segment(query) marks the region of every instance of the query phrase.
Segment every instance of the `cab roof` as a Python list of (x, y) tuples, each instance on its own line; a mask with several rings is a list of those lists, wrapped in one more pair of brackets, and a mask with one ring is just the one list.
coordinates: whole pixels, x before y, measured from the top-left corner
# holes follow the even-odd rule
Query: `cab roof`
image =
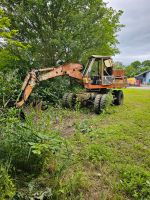
[(107, 56), (97, 55), (91, 55), (90, 58), (103, 59), (101, 58), (107, 59), (111, 59), (111, 56)]

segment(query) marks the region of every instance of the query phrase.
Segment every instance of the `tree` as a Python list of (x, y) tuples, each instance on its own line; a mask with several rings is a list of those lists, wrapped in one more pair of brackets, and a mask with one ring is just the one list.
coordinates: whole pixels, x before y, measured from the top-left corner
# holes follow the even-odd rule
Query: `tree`
[(134, 77), (137, 73), (136, 69), (131, 65), (127, 66), (125, 69), (127, 78), (128, 77)]
[(141, 62), (139, 61), (135, 61), (130, 64), (133, 68), (138, 69), (141, 67)]
[(33, 62), (38, 61), (38, 64), (49, 65), (56, 65), (59, 61), (64, 62), (76, 61), (80, 61), (84, 62), (90, 54), (94, 54), (113, 55), (119, 52), (116, 46), (118, 42), (117, 39), (116, 34), (122, 26), (119, 22), (120, 15), (122, 14), (122, 11), (117, 11), (112, 8), (108, 8), (106, 4), (101, 0), (83, 0), (85, 1), (77, 0), (72, 1), (68, 0), (25, 0), (27, 1), (22, 0), (16, 1), (2, 0), (2, 6), (4, 7), (12, 21), (12, 27), (19, 30), (18, 38), (29, 43), (32, 47), (32, 51), (31, 53)]
[(124, 69), (125, 67), (122, 62), (117, 61), (117, 62), (114, 63), (115, 67), (115, 69)]
[[(1, 85), (0, 91), (0, 109), (2, 108), (1, 107), (5, 107), (13, 98), (16, 99), (16, 96), (19, 90), (17, 90), (19, 83), (20, 78), (19, 76), (19, 81), (18, 79), (16, 71), (14, 69), (18, 68), (18, 70), (20, 66), (22, 72), (24, 70), (23, 69), (21, 65), (20, 65), (23, 60), (25, 60), (25, 53), (28, 48), (28, 45), (24, 44), (18, 40), (17, 39), (17, 35), (18, 31), (10, 28), (11, 24), (10, 20), (2, 8), (0, 8), (0, 87)], [(20, 77), (20, 72), (18, 74)]]
[(126, 75), (129, 77), (133, 77), (141, 72), (141, 62), (139, 61), (135, 61), (133, 62), (128, 66), (126, 68)]
[(19, 42), (12, 39), (16, 34), (17, 32), (17, 30), (11, 30), (9, 29), (10, 25), (10, 19), (5, 15), (4, 10), (0, 8), (0, 40), (1, 38), (0, 42), (0, 46), (1, 48), (9, 44), (13, 44), (17, 45), (15, 44), (19, 45), (17, 44), (21, 45), (21, 43), (19, 43)]
[(126, 73), (127, 77), (133, 77), (138, 74), (140, 73), (141, 69), (141, 62), (139, 61), (135, 61), (133, 62), (128, 66), (126, 68)]
[(149, 70), (150, 70), (150, 60), (146, 60), (142, 62), (142, 67), (141, 72), (143, 72)]
[[(1, 7), (0, 10), (0, 68), (1, 70), (6, 68), (7, 66), (7, 70), (10, 68), (14, 67), (14, 66), (19, 59), (20, 59), (18, 55), (25, 49), (29, 46), (25, 45), (19, 41), (15, 38), (17, 35), (18, 30), (12, 29), (10, 28), (11, 24), (10, 20), (6, 15), (3, 9)], [(18, 52), (18, 54), (17, 56), (16, 52)]]
[(146, 60), (142, 62), (142, 66), (145, 67), (149, 66), (150, 68), (150, 60)]
[(9, 30), (10, 25), (10, 21), (8, 17), (5, 15), (3, 10), (1, 8), (0, 11), (0, 56), (1, 60), (0, 65), (0, 69), (7, 65), (8, 65), (9, 61), (12, 60), (13, 57), (10, 52), (6, 47), (10, 44), (14, 43), (14, 40), (12, 39), (14, 35), (15, 35), (17, 31), (15, 30)]
[(134, 76), (139, 74), (145, 71), (150, 70), (150, 60), (146, 60), (141, 63), (140, 61), (135, 61), (130, 64), (130, 65), (125, 68), (126, 72), (126, 75), (129, 77), (134, 77)]

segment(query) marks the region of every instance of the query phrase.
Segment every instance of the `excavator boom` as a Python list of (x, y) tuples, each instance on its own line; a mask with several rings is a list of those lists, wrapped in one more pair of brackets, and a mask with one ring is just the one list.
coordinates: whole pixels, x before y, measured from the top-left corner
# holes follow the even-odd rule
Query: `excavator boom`
[(16, 107), (18, 108), (22, 106), (27, 100), (36, 84), (39, 82), (53, 78), (60, 76), (65, 76), (65, 75), (73, 78), (82, 81), (83, 77), (81, 72), (82, 68), (82, 66), (81, 64), (77, 64), (71, 63), (69, 64), (63, 65), (58, 67), (50, 68), (39, 69), (37, 70), (33, 69), (32, 71), (28, 73), (23, 83), (21, 90), (21, 92), (17, 100)]

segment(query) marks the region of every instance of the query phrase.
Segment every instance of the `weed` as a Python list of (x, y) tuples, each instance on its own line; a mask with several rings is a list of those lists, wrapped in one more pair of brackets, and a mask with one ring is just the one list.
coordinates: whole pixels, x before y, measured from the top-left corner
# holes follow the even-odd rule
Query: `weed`
[(119, 189), (120, 189), (126, 192), (126, 194), (135, 199), (149, 199), (150, 197), (150, 173), (140, 167), (136, 166), (128, 165), (122, 167), (120, 172), (121, 178), (119, 186), (118, 185)]
[(88, 146), (86, 154), (89, 161), (90, 161), (94, 164), (97, 164), (101, 162), (102, 163), (110, 160), (111, 154), (111, 152), (109, 148), (107, 147), (109, 146), (105, 146), (101, 144), (93, 144), (95, 143), (91, 144)]
[(92, 131), (92, 129), (91, 125), (90, 125), (88, 120), (84, 120), (79, 123), (77, 123), (76, 122), (75, 127), (78, 132), (84, 133), (88, 133)]
[(78, 171), (73, 174), (66, 180), (63, 179), (60, 184), (60, 188), (58, 192), (58, 196), (59, 195), (61, 199), (81, 199), (82, 197), (82, 195), (83, 191), (87, 190), (87, 189), (89, 185), (88, 179), (87, 175), (83, 172), (82, 171)]
[(15, 195), (16, 189), (12, 180), (8, 174), (8, 173), (5, 167), (0, 164), (0, 199), (3, 200), (10, 199)]

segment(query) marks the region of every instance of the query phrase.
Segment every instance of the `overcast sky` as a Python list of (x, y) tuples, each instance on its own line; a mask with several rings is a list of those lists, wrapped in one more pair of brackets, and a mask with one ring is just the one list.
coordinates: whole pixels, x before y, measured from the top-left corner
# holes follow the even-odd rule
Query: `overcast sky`
[(124, 11), (124, 13), (121, 18), (121, 23), (125, 25), (125, 26), (119, 34), (118, 38), (120, 43), (119, 47), (120, 51), (120, 55), (115, 56), (114, 60), (116, 61), (120, 61), (127, 65), (133, 61), (138, 60), (142, 61), (148, 59), (150, 60), (150, 0), (106, 0), (104, 1), (109, 2), (108, 5), (111, 6), (116, 9), (120, 9)]

